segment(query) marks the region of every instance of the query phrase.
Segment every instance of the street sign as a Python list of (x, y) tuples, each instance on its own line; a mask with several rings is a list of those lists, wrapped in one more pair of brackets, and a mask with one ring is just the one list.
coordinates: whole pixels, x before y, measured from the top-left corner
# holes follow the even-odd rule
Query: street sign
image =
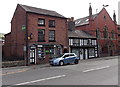
[(25, 30), (26, 28), (26, 26), (24, 25), (22, 25), (22, 30)]

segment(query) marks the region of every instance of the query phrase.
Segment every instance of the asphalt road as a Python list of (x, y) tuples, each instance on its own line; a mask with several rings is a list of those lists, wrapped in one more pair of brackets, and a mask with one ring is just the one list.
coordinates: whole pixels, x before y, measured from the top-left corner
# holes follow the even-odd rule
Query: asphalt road
[[(116, 57), (115, 59), (115, 57), (111, 59), (101, 60), (96, 60), (96, 59), (79, 62), (80, 63), (76, 65), (70, 64), (72, 65), (58, 66), (49, 66), (40, 68), (39, 66), (35, 66), (31, 68), (27, 67), (25, 67), (18, 69), (12, 69), (14, 68), (8, 69), (3, 69), (2, 78), (2, 85), (12, 85), (10, 86), (17, 85), (118, 85), (118, 58)], [(9, 73), (5, 73), (6, 71), (10, 71)]]

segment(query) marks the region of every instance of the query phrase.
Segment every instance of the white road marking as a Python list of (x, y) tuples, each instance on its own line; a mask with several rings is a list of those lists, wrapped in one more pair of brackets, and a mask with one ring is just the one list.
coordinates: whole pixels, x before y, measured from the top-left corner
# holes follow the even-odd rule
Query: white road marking
[(17, 84), (14, 85), (23, 85), (27, 84), (32, 83), (43, 81), (53, 79), (64, 77), (67, 75), (58, 75), (60, 76), (55, 76), (47, 78), (37, 80), (26, 82), (21, 83)]
[(84, 70), (83, 72), (88, 72), (96, 70), (98, 70), (108, 68), (111, 66), (104, 66), (106, 67), (101, 67), (93, 69)]

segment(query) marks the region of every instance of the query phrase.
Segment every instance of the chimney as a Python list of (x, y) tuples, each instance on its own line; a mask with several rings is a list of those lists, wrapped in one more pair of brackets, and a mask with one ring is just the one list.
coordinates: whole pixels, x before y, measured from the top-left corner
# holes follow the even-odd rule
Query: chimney
[(72, 17), (68, 19), (68, 30), (73, 31), (75, 30), (75, 26), (74, 17)]
[(92, 14), (92, 10), (91, 3), (89, 3), (89, 15), (91, 18)]
[(115, 11), (114, 9), (113, 19), (115, 23), (117, 23), (116, 20), (116, 16)]

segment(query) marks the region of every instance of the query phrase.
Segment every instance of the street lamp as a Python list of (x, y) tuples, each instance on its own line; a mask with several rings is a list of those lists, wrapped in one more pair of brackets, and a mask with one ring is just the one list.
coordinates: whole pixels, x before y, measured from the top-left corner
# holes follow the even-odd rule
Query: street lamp
[(103, 3), (103, 8), (110, 6), (108, 5), (104, 5)]

